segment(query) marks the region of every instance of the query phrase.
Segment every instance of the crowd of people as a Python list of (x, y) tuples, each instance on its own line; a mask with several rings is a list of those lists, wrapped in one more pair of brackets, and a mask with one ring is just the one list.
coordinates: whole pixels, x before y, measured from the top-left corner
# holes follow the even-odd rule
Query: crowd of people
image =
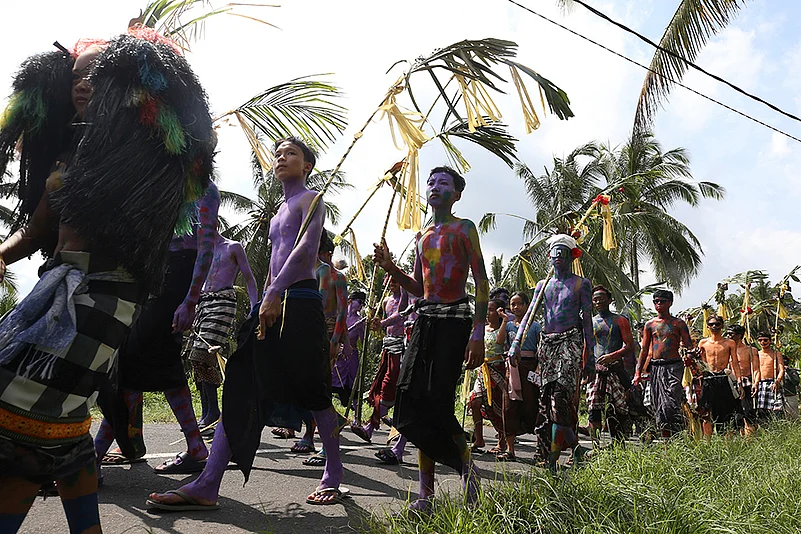
[[(211, 178), (216, 140), (204, 92), (177, 47), (151, 30), (138, 27), (110, 41), (82, 40), (77, 46), (29, 57), (14, 80), (14, 93), (0, 124), (0, 175), (19, 151), (19, 219), (16, 230), (0, 247), (0, 269), (39, 250), (47, 259), (35, 288), (0, 322), (0, 532), (17, 532), (40, 489), (49, 486), (60, 494), (71, 532), (100, 532), (97, 490), (103, 482), (102, 465), (144, 462), (143, 391), (163, 392), (186, 438), (186, 450), (155, 468), (156, 474), (200, 474), (181, 488), (148, 496), (149, 507), (171, 511), (216, 510), (222, 478), (232, 461), (248, 480), (264, 428), (288, 439), (303, 431), (291, 450), (311, 454), (303, 463), (324, 467), (322, 479), (305, 501), (313, 505), (334, 505), (345, 497), (339, 434), (344, 427), (369, 444), (382, 422), (399, 435), (393, 447), (376, 451), (379, 463), (402, 464), (409, 442), (417, 448), (419, 495), (408, 507), (417, 514), (432, 511), (437, 462), (458, 471), (468, 505), (479, 499), (480, 478), (472, 457), (486, 449), (483, 419), (489, 419), (499, 438), (492, 451), (501, 462), (517, 460), (516, 441), (521, 434), (536, 434), (541, 464), (556, 473), (563, 450), (571, 449), (576, 464), (587, 457), (578, 436), (586, 431), (595, 442), (604, 428), (619, 442), (649, 420), (667, 438), (696, 416), (706, 432), (748, 429), (781, 412), (797, 418), (798, 372), (788, 367), (766, 332), (758, 335), (761, 351), (743, 343), (744, 329), (731, 324), (726, 338), (720, 317), (707, 320), (712, 335), (695, 344), (684, 320), (671, 316), (672, 293), (661, 289), (652, 294), (656, 315), (635, 337), (629, 319), (611, 311), (612, 292), (572, 272), (571, 263), (582, 252), (573, 237), (558, 233), (547, 242), (553, 273), (529, 293), (490, 289), (475, 223), (452, 214), (465, 189), (465, 179), (449, 166), (431, 169), (425, 185), (433, 223), (416, 236), (413, 273), (398, 268), (385, 241), (375, 244), (373, 259), (386, 273), (387, 292), (375, 314), (366, 309), (366, 293), (349, 289), (346, 277), (331, 263), (335, 244), (324, 227), (325, 209), (320, 197), (305, 186), (317, 156), (302, 140), (291, 136), (274, 141), (272, 170), (283, 187), (284, 200), (270, 224), (270, 270), (261, 297), (242, 245), (219, 235), (220, 194)], [(380, 361), (366, 398), (371, 408), (367, 421), (348, 421), (333, 407), (333, 394), (349, 412), (361, 408), (360, 370), (373, 355), (362, 348), (367, 328), (381, 337)], [(454, 411), (457, 391), (466, 369), (477, 370), (468, 401), (474, 424), (472, 444)], [(251, 311), (234, 333), (237, 301), (234, 281), (242, 273)], [(202, 409), (199, 420), (193, 408), (186, 361), (199, 391)], [(90, 409), (97, 402), (104, 417), (92, 439)], [(579, 427), (580, 398), (586, 393), (589, 426)], [(470, 274), (475, 288), (472, 302), (466, 286)], [(532, 319), (541, 302), (543, 324)]]

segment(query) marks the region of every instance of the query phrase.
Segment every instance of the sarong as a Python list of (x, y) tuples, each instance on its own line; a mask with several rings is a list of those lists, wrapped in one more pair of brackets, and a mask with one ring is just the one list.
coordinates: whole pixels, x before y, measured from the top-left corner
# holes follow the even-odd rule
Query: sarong
[(600, 366), (596, 366), (596, 373), (595, 378), (588, 388), (587, 393), (587, 403), (589, 411), (604, 410), (607, 401), (618, 416), (623, 416), (627, 415), (629, 411), (626, 396), (626, 391), (614, 367), (622, 367), (622, 364), (619, 363), (605, 371), (599, 369)]
[(698, 405), (704, 411), (708, 412), (710, 420), (717, 425), (725, 425), (729, 423), (739, 424), (742, 417), (742, 412), (739, 399), (734, 397), (729, 377), (724, 371), (719, 373), (715, 373), (710, 376), (704, 376), (702, 390)]
[(404, 355), (398, 380), (394, 419), (394, 427), (433, 461), (449, 466), (461, 473), (463, 468), (460, 452), (453, 437), (463, 433), (463, 429), (454, 412), (457, 385), (462, 377), (462, 366), (472, 327), (472, 313), (466, 298), (448, 305), (431, 303), (421, 299), (416, 304), (419, 315), (414, 324), (408, 347)]
[[(48, 268), (35, 288), (0, 324), (0, 354), (4, 363), (0, 366), (0, 472), (3, 476), (20, 477), (39, 484), (76, 473), (94, 459), (94, 448), (89, 432), (91, 421), (89, 411), (117, 358), (118, 351), (146, 295), (132, 277), (113, 260), (96, 253), (63, 251), (50, 260)], [(61, 275), (65, 275), (58, 285), (69, 290), (64, 293), (50, 283)]]
[(271, 420), (278, 403), (302, 410), (320, 411), (331, 407), (331, 367), (328, 353), (329, 345), (321, 295), (317, 289), (317, 281), (312, 279), (293, 283), (285, 294), (282, 314), (273, 326), (268, 328), (262, 341), (255, 338), (259, 321), (258, 314), (254, 313), (243, 323), (238, 336), (238, 347), (228, 360), (223, 393), (223, 417), (233, 456), (233, 460), (248, 480), (264, 426)]
[(217, 352), (210, 352), (209, 348), (215, 346), (221, 347), (218, 353), (226, 355), (229, 344), (229, 338), (236, 316), (236, 292), (232, 287), (218, 291), (203, 293), (197, 303), (196, 315), (186, 348), (186, 357), (192, 362), (194, 377), (197, 382), (205, 382), (217, 385), (222, 384), (222, 376), (219, 366)]
[(136, 391), (163, 391), (188, 385), (182, 358), (182, 333), (172, 333), (173, 314), (184, 300), (190, 288), (196, 255), (196, 250), (170, 251), (168, 268), (165, 277), (162, 293), (149, 299), (136, 323), (133, 327), (120, 356), (120, 384), (123, 388)]
[(649, 378), (652, 405), (654, 410), (657, 429), (675, 432), (681, 431), (684, 425), (682, 410), (682, 404), (684, 400), (684, 393), (682, 382), (684, 367), (682, 360), (678, 359), (657, 359), (651, 360), (651, 368)]
[(385, 336), (382, 341), (382, 346), (381, 361), (376, 375), (370, 389), (368, 397), (368, 401), (371, 406), (375, 406), (376, 401), (387, 407), (391, 407), (395, 405), (396, 390), (398, 378), (400, 371), (400, 363), (404, 350), (404, 341), (403, 337)]
[(489, 360), (485, 360), (489, 377), (491, 392), (492, 404), (490, 405), (481, 369), (476, 383), (475, 398), (480, 398), (482, 402), (481, 408), (482, 416), (491, 422), (494, 429), (502, 435), (517, 435), (520, 425), (520, 408), (521, 402), (511, 400), (508, 387), (506, 358), (502, 355), (498, 355)]
[(521, 358), (518, 364), (518, 370), (521, 380), (522, 402), (520, 408), (520, 427), (517, 432), (521, 434), (534, 432), (537, 425), (539, 410), (540, 387), (536, 380), (540, 377), (536, 372), (538, 363), (536, 358)]
[(542, 333), (538, 349), (538, 358), (542, 385), (540, 391), (540, 414), (537, 434), (543, 442), (550, 442), (552, 424), (574, 428), (578, 420), (578, 384), (581, 370), (584, 341), (582, 332), (577, 326), (567, 331), (559, 333)]
[(744, 419), (749, 424), (754, 424), (756, 421), (755, 405), (754, 404), (755, 400), (753, 394), (753, 382), (751, 376), (746, 376), (741, 379), (741, 385), (743, 390), (743, 394), (740, 400)]
[(775, 381), (774, 379), (764, 379), (759, 381), (758, 386), (756, 408), (759, 410), (764, 410), (778, 412), (783, 411), (783, 396), (781, 392), (782, 391), (776, 392), (771, 387)]

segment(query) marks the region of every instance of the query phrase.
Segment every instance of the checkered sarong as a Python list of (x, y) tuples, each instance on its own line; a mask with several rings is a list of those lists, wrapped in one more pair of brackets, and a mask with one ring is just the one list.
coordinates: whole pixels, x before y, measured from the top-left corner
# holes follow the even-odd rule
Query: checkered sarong
[[(467, 298), (451, 303), (440, 303), (428, 301), (424, 299), (420, 299), (415, 302), (414, 310), (420, 315), (434, 318), (451, 319), (459, 319), (461, 318), (472, 319), (473, 315), (472, 309)], [(406, 310), (402, 313), (405, 313), (410, 310)]]
[[(206, 361), (203, 357), (197, 354), (208, 354), (209, 346), (221, 346), (224, 353), (228, 347), (228, 341), (236, 316), (236, 294), (234, 288), (227, 288), (219, 291), (203, 293), (200, 298), (197, 305), (197, 311), (188, 346), (192, 349), (188, 357), (193, 360)], [(213, 360), (216, 365), (216, 355)]]
[(783, 396), (780, 390), (778, 393), (772, 390), (772, 386), (776, 380), (773, 379), (764, 379), (759, 381), (758, 385), (757, 400), (756, 408), (761, 410), (780, 411), (783, 409)]
[(587, 394), (587, 400), (588, 410), (602, 410), (605, 406), (607, 400), (619, 415), (624, 415), (628, 413), (628, 406), (624, 389), (617, 375), (613, 372), (603, 372), (597, 371), (594, 380), (588, 385)]

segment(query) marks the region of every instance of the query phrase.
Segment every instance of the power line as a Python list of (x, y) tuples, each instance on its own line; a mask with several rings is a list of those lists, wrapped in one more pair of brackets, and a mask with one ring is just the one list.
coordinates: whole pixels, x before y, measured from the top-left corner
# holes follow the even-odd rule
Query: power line
[(631, 34), (655, 48), (669, 55), (686, 63), (689, 67), (698, 71), (726, 85), (732, 89), (750, 98), (767, 106), (777, 112), (791, 119), (801, 122), (801, 118), (793, 114), (786, 111), (754, 94), (750, 93), (717, 75), (711, 73), (682, 56), (655, 43), (647, 37), (621, 23), (618, 22), (596, 9), (580, 0), (572, 0), (581, 5), (594, 14), (600, 17), (614, 25)]
[(693, 93), (752, 121), (791, 139), (797, 142), (801, 143), (801, 139), (779, 129), (732, 107), (685, 85), (678, 81), (655, 71), (649, 67), (638, 62), (616, 51), (609, 48), (604, 45), (569, 28), (521, 4), (515, 0), (506, 0), (509, 2), (572, 34), (593, 44), (625, 60), (644, 69), (667, 79), (677, 85)]

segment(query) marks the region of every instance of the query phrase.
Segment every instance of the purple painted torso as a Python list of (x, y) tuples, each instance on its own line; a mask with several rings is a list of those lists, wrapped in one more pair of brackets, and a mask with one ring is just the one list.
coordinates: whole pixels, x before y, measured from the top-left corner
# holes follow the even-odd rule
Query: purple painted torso
[(408, 300), (407, 295), (405, 291), (401, 291), (396, 295), (391, 295), (384, 300), (384, 310), (387, 318), (382, 322), (386, 327), (386, 335), (396, 337), (404, 337), (404, 318), (399, 315), (399, 311), (406, 307)]
[[(591, 353), (594, 346), (594, 340), (592, 322), (591, 284), (589, 280), (570, 273), (561, 274), (557, 271), (554, 277), (549, 280), (545, 290), (543, 304), (544, 323), (543, 332), (548, 333), (558, 333), (565, 332), (573, 328), (578, 328), (582, 331), (587, 350)], [(541, 281), (536, 288), (538, 293), (542, 285)]]
[(232, 287), (239, 271), (239, 267), (236, 256), (236, 248), (241, 246), (238, 242), (232, 241), (221, 237), (215, 244), (213, 257), (210, 269), (203, 287), (203, 292), (212, 292)]

